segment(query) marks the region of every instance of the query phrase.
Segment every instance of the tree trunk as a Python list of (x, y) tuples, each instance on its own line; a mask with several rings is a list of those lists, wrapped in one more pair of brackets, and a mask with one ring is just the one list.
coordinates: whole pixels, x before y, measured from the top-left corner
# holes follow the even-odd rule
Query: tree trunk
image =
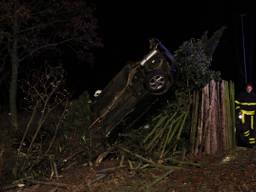
[(211, 96), (211, 101), (210, 107), (211, 113), (211, 120), (210, 124), (211, 132), (211, 154), (216, 154), (217, 152), (218, 147), (217, 136), (217, 106), (218, 108), (217, 101), (218, 100), (217, 93), (217, 89), (216, 85), (217, 83), (213, 80), (210, 82), (211, 86), (211, 92), (210, 90)]
[(18, 128), (17, 106), (17, 89), (18, 71), (19, 60), (18, 57), (18, 42), (17, 38), (18, 29), (18, 25), (16, 17), (15, 16), (13, 27), (13, 39), (12, 46), (9, 50), (11, 58), (11, 78), (9, 90), (9, 107), (11, 118), (11, 122), (13, 127), (17, 130)]
[[(194, 95), (193, 102), (192, 114), (191, 129), (190, 139), (191, 145), (191, 152), (196, 155), (204, 154), (208, 154), (213, 155), (219, 153), (221, 154), (235, 147), (235, 117), (234, 110), (234, 84), (223, 80), (219, 82), (216, 82), (212, 80), (212, 81), (198, 92), (201, 96), (200, 100), (197, 101)], [(197, 121), (193, 118), (197, 117)]]
[(236, 143), (236, 139), (235, 134), (236, 133), (235, 128), (236, 127), (235, 122), (235, 88), (234, 83), (230, 81), (230, 106), (231, 110), (230, 108), (231, 112), (230, 110), (231, 116), (231, 122), (232, 120), (231, 124), (232, 124), (231, 128), (232, 130), (231, 129), (232, 137), (232, 148), (235, 147)]
[(202, 143), (204, 150), (203, 152), (207, 154), (210, 154), (210, 146), (211, 140), (210, 133), (211, 135), (210, 128), (210, 123), (211, 119), (209, 112), (210, 114), (210, 98), (209, 94), (210, 88), (210, 83), (203, 88), (204, 98), (204, 111), (203, 132)]

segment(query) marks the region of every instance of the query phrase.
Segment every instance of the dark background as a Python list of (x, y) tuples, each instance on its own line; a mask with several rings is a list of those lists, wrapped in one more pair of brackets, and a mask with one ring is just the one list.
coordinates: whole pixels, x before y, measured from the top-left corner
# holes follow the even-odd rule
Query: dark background
[[(99, 32), (103, 40), (104, 47), (96, 52), (96, 62), (94, 66), (86, 69), (86, 71), (80, 70), (76, 73), (81, 73), (86, 77), (84, 83), (76, 82), (82, 87), (92, 92), (98, 89), (102, 89), (121, 68), (129, 61), (133, 61), (140, 60), (148, 50), (148, 38), (155, 37), (159, 39), (173, 52), (185, 41), (191, 38), (200, 38), (204, 31), (208, 31), (211, 34), (222, 26), (226, 26), (226, 29), (215, 54), (212, 68), (221, 71), (223, 79), (235, 81), (238, 91), (244, 86), (245, 78), (243, 56), (242, 35), (245, 37), (245, 47), (248, 81), (255, 83), (255, 69), (254, 65), (255, 61), (255, 52), (254, 48), (255, 40), (254, 36), (255, 28), (255, 16), (250, 9), (250, 5), (238, 2), (227, 4), (219, 3), (212, 1), (201, 3), (195, 3), (168, 1), (161, 2), (161, 1), (148, 2), (134, 1), (129, 1), (121, 1), (115, 2), (111, 1), (98, 1), (96, 4), (96, 14), (99, 20), (99, 24), (100, 28)], [(245, 14), (243, 21), (244, 23), (244, 33), (242, 33), (241, 18), (241, 14)]]

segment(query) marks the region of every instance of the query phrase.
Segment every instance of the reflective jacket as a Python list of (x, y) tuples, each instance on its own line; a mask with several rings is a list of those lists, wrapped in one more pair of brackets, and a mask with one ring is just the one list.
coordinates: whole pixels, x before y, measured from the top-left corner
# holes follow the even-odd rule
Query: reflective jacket
[(238, 95), (235, 101), (236, 105), (236, 109), (251, 111), (256, 111), (256, 94), (253, 92), (249, 93), (245, 92), (246, 93), (242, 93)]
[(241, 121), (242, 129), (242, 134), (249, 144), (256, 144), (256, 129), (254, 119), (255, 119), (256, 109), (256, 95), (254, 92), (248, 93), (247, 92), (240, 94), (236, 99), (235, 101), (236, 105), (236, 111), (239, 112)]

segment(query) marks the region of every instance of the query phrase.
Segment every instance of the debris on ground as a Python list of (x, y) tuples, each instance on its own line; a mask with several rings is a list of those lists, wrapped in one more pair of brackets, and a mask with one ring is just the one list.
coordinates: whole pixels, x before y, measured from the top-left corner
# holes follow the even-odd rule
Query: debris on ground
[(141, 192), (162, 192), (166, 191), (175, 192), (183, 192), (181, 191), (194, 192), (202, 191), (209, 192), (226, 192), (255, 191), (256, 183), (256, 174), (254, 171), (256, 167), (256, 150), (251, 148), (237, 147), (235, 150), (223, 156), (189, 157), (196, 163), (200, 163), (201, 166), (186, 166), (181, 169), (164, 169), (161, 167), (150, 166), (148, 162), (145, 162), (145, 166), (136, 167), (136, 162), (122, 160), (122, 167), (120, 164), (121, 159), (105, 159), (97, 166), (87, 163), (83, 165), (77, 165), (71, 169), (67, 169), (56, 178), (52, 180), (43, 179), (33, 180), (28, 180), (19, 186), (5, 187), (6, 191), (11, 192), (17, 191), (22, 192), (61, 192), (86, 192), (127, 192), (132, 191)]

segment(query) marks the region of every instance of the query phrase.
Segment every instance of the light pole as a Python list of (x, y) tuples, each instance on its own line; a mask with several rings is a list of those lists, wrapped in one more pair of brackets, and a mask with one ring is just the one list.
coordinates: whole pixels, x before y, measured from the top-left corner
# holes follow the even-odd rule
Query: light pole
[(244, 26), (244, 17), (246, 16), (245, 14), (241, 14), (240, 16), (241, 18), (242, 38), (243, 54), (244, 71), (245, 75), (244, 78), (245, 76), (245, 83), (249, 82), (248, 81), (247, 74), (247, 67), (246, 56), (245, 41)]

